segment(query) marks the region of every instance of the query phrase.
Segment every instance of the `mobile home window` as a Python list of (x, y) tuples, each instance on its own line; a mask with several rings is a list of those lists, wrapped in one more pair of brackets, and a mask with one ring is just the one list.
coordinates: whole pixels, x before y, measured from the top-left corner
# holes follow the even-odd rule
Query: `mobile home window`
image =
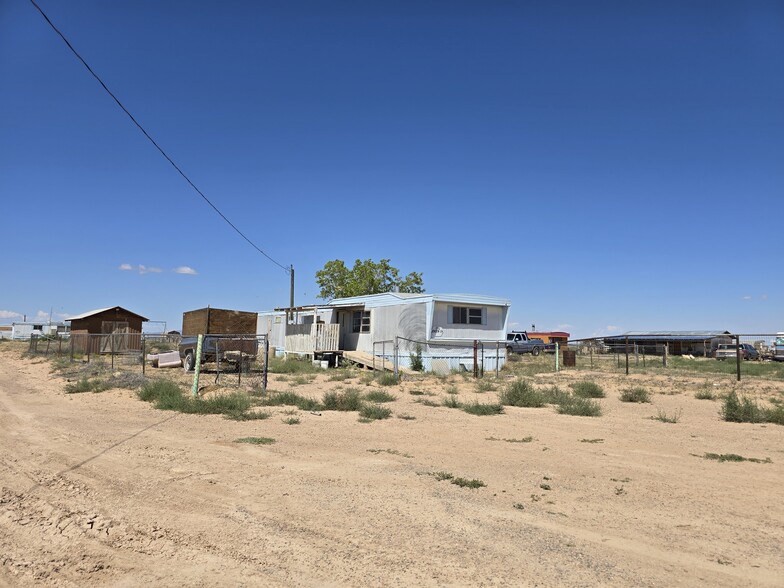
[(484, 308), (468, 307), (451, 307), (451, 323), (456, 324), (462, 324), (479, 325), (484, 324), (485, 310)]
[(370, 311), (354, 311), (352, 319), (352, 333), (370, 333)]

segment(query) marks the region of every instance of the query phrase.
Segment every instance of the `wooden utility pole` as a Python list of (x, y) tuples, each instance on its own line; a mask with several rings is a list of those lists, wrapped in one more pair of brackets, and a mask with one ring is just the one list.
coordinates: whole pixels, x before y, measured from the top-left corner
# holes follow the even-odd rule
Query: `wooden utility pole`
[(294, 297), (295, 277), (295, 273), (293, 263), (290, 267), (290, 305), (289, 303), (290, 308), (294, 308)]

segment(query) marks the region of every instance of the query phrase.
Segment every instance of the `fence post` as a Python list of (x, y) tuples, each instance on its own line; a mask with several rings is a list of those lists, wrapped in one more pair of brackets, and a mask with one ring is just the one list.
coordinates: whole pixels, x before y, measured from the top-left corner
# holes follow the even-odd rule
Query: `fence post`
[(667, 367), (668, 346), (668, 343), (665, 343), (663, 349), (663, 367)]
[(114, 334), (113, 332), (109, 335), (110, 339), (110, 347), (111, 361), (112, 371), (114, 371), (114, 342), (115, 344), (114, 338)]
[(736, 361), (737, 377), (737, 381), (741, 381), (741, 355), (740, 340), (740, 336), (736, 334), (735, 338), (736, 342)]
[(475, 379), (478, 378), (478, 344), (477, 340), (473, 340), (473, 375)]
[(74, 338), (72, 334), (70, 337), (70, 363), (73, 363), (74, 359)]
[(394, 374), (397, 378), (398, 374), (398, 366), (399, 344), (399, 338), (396, 334), (394, 343), (393, 358)]
[(198, 394), (198, 387), (202, 353), (203, 335), (199, 334), (197, 338), (197, 344), (196, 355), (194, 359), (195, 367), (194, 378), (191, 392), (193, 397), (196, 397)]
[(495, 367), (496, 377), (497, 379), (499, 377), (499, 373), (500, 351), (500, 343), (498, 340), (496, 343), (496, 363)]
[(141, 339), (141, 353), (142, 367), (142, 371), (143, 375), (146, 375), (146, 339), (142, 334)]
[(555, 342), (555, 369), (556, 373), (560, 371), (560, 349), (559, 342)]
[(593, 369), (593, 347), (592, 343), (594, 342), (591, 342), (590, 346), (589, 344), (590, 361), (591, 369)]
[[(240, 338), (239, 351), (239, 358), (237, 366), (238, 380), (238, 388), (241, 384), (241, 380), (243, 360), (243, 351), (245, 338)], [(315, 349), (313, 357), (315, 362), (316, 353), (315, 355)]]
[(638, 343), (634, 343), (635, 363), (635, 367), (639, 367), (639, 348)]
[(262, 375), (262, 390), (264, 394), (266, 394), (268, 377), (269, 348), (270, 348), (268, 336), (265, 336), (264, 343), (264, 363)]
[(628, 337), (626, 337), (625, 344), (625, 369), (626, 375), (629, 375), (629, 354)]

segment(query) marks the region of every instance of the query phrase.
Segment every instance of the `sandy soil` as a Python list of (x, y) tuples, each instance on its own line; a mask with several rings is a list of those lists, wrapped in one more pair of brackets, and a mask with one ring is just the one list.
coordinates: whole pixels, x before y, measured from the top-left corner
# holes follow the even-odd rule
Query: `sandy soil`
[[(784, 585), (784, 426), (721, 423), (716, 402), (693, 398), (706, 378), (637, 377), (657, 393), (652, 404), (632, 405), (618, 401), (618, 390), (630, 382), (622, 376), (594, 375), (608, 393), (600, 419), (559, 415), (552, 409), (507, 408), (504, 415), (478, 417), (458, 410), (416, 403), (423, 397), (440, 403), (447, 385), (459, 385), (461, 400), (495, 401), (495, 392), (476, 393), (473, 384), (455, 376), (452, 384), (434, 379), (387, 388), (397, 395), (391, 419), (360, 424), (355, 413), (299, 411), (300, 425), (285, 425), (287, 407), (274, 407), (268, 420), (243, 422), (158, 411), (127, 390), (68, 395), (46, 361), (20, 358), (18, 352), (0, 348), (0, 585), (113, 586), (503, 585), (526, 586), (751, 586)], [(708, 451), (771, 459), (772, 463), (721, 463), (700, 458)], [(462, 488), (429, 474), (440, 471), (485, 482), (483, 489)], [(321, 377), (295, 391), (319, 396), (327, 389), (361, 382), (328, 382)], [(781, 383), (744, 383), (744, 391), (765, 397), (784, 393)], [(233, 442), (247, 435), (273, 437), (276, 443), (262, 447)], [(649, 419), (660, 410), (683, 413), (677, 425)], [(538, 383), (567, 385), (572, 374), (537, 376)], [(716, 381), (717, 392), (732, 385), (727, 378)], [(290, 383), (272, 380), (274, 389), (285, 390)], [(411, 389), (424, 390), (436, 396), (413, 396)]]

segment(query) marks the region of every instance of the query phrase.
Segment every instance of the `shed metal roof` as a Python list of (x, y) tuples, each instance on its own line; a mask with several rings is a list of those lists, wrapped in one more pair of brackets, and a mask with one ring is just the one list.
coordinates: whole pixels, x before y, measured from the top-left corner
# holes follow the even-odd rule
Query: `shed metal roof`
[(125, 311), (127, 313), (132, 314), (139, 317), (144, 321), (148, 321), (149, 319), (131, 311), (119, 306), (110, 307), (92, 310), (81, 314), (70, 317), (64, 320), (69, 321), (84, 319), (97, 314), (105, 313), (104, 312), (117, 309)]
[(693, 331), (630, 331), (619, 335), (607, 336), (603, 339), (620, 340), (631, 339), (648, 340), (657, 340), (661, 341), (670, 340), (691, 340), (698, 341), (729, 335), (730, 331), (708, 330), (697, 330)]

